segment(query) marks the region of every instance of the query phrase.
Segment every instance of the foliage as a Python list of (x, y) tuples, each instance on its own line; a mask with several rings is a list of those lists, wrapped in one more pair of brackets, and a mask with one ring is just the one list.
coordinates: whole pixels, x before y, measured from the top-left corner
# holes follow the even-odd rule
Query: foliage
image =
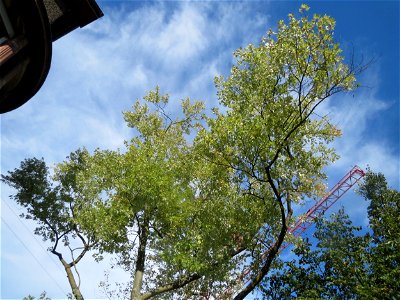
[(318, 241), (316, 250), (312, 250), (311, 245), (307, 240), (293, 251), (298, 258), (285, 263), (281, 262), (272, 273), (263, 283), (261, 288), (264, 296), (268, 299), (289, 299), (293, 298), (308, 299), (353, 299), (357, 292), (357, 290), (364, 281), (364, 274), (365, 270), (362, 259), (369, 241), (362, 236), (356, 235), (360, 228), (354, 226), (342, 208), (338, 213), (333, 215), (331, 221), (327, 221), (322, 219), (318, 220), (316, 225), (317, 229), (315, 236)]
[(368, 215), (372, 232), (371, 237), (372, 239), (369, 251), (370, 275), (368, 279), (370, 285), (374, 287), (370, 292), (371, 298), (380, 298), (383, 294), (388, 299), (396, 299), (400, 297), (400, 282), (396, 279), (400, 278), (400, 192), (389, 187), (383, 174), (369, 171), (366, 176), (365, 181), (359, 191), (362, 196), (370, 202), (368, 209)]
[(382, 174), (376, 174), (369, 171), (359, 191), (369, 202), (368, 215), (372, 232), (361, 234), (361, 227), (355, 227), (342, 209), (329, 220), (318, 220), (315, 236), (317, 240), (316, 248), (312, 250), (310, 242), (306, 242), (294, 251), (298, 258), (288, 262), (277, 265), (275, 270), (263, 283), (261, 288), (265, 297), (269, 299), (311, 298), (328, 299), (396, 299), (400, 296), (398, 279), (400, 258), (399, 251), (399, 234), (400, 192), (388, 188), (385, 178)]
[[(27, 160), (25, 164), (33, 163), (31, 171), (21, 173), (21, 182), (15, 183), (14, 177), (3, 177), (6, 182), (21, 190), (14, 199), (28, 209), (28, 214), (42, 225), (37, 231), (47, 239), (58, 242), (60, 235), (68, 246), (69, 235), (81, 237), (84, 232), (93, 243), (85, 245), (85, 250), (96, 246), (99, 259), (104, 252), (117, 254), (120, 266), (132, 274), (130, 299), (148, 299), (156, 296), (160, 299), (180, 298), (193, 299), (209, 295), (217, 295), (233, 285), (243, 265), (251, 268), (250, 282), (234, 299), (242, 299), (254, 289), (268, 272), (283, 241), (292, 218), (292, 204), (301, 204), (305, 197), (319, 197), (323, 191), (325, 175), (322, 169), (337, 158), (335, 151), (327, 146), (341, 132), (329, 122), (328, 116), (320, 117), (315, 113), (318, 106), (330, 96), (355, 88), (355, 74), (362, 69), (345, 63), (338, 44), (333, 40), (334, 20), (327, 16), (314, 15), (310, 20), (306, 14), (308, 7), (302, 4), (300, 20), (290, 13), (288, 24), (281, 20), (276, 33), (270, 30), (259, 46), (250, 45), (235, 52), (236, 63), (227, 78), (219, 77), (215, 80), (221, 110), (213, 108), (214, 116), (204, 116), (202, 103), (184, 99), (181, 104), (181, 111), (175, 114), (168, 113), (169, 96), (161, 94), (158, 87), (146, 95), (142, 101), (136, 101), (131, 110), (124, 113), (124, 119), (135, 133), (123, 151), (97, 150), (91, 154), (84, 150), (79, 150), (71, 154), (70, 158), (56, 167), (52, 184), (43, 161)], [(232, 298), (232, 291), (219, 297)], [(24, 197), (25, 183), (28, 183), (28, 192)], [(52, 231), (52, 221), (57, 227)]]
[[(334, 20), (327, 16), (315, 16), (310, 20), (305, 16), (298, 20), (291, 13), (288, 25), (281, 21), (277, 33), (270, 31), (258, 47), (251, 45), (235, 52), (237, 63), (227, 78), (219, 77), (215, 80), (223, 113), (214, 108), (214, 117), (201, 116), (201, 103), (191, 105), (189, 100), (183, 101), (181, 117), (173, 118), (166, 113), (169, 96), (160, 94), (158, 87), (143, 99), (154, 107), (136, 102), (132, 110), (124, 114), (128, 125), (136, 130), (138, 135), (126, 143), (127, 149), (125, 153), (97, 150), (89, 160), (87, 169), (80, 176), (83, 191), (94, 203), (80, 223), (102, 237), (104, 251), (118, 251), (127, 269), (135, 270), (134, 280), (141, 276), (137, 271), (144, 269), (144, 259), (149, 270), (154, 264), (159, 267), (152, 278), (146, 276), (147, 292), (180, 278), (207, 278), (206, 287), (217, 286), (227, 280), (228, 271), (237, 270), (244, 261), (251, 261), (255, 279), (241, 297), (250, 292), (268, 270), (285, 236), (292, 212), (291, 203), (300, 203), (304, 197), (318, 197), (323, 190), (323, 167), (337, 158), (334, 151), (326, 146), (341, 132), (330, 124), (327, 117), (317, 117), (314, 113), (319, 104), (332, 95), (356, 87), (354, 75), (358, 70), (344, 63), (339, 46), (333, 40)], [(275, 247), (265, 260), (260, 257), (276, 240)], [(201, 127), (203, 118), (208, 122)]]
[[(197, 273), (205, 274), (210, 265), (198, 251), (199, 240), (192, 228), (192, 214), (198, 204), (194, 201), (196, 192), (193, 181), (195, 163), (188, 137), (191, 133), (201, 126), (203, 104), (199, 102), (192, 103), (189, 99), (182, 100), (182, 114), (174, 118), (166, 113), (169, 96), (160, 94), (159, 87), (144, 97), (145, 104), (137, 101), (131, 110), (123, 114), (129, 127), (134, 127), (138, 134), (126, 143), (126, 152), (97, 150), (86, 162), (86, 168), (80, 174), (80, 188), (88, 200), (80, 215), (80, 223), (87, 231), (93, 231), (101, 238), (100, 251), (113, 252), (118, 253), (121, 266), (131, 271), (133, 276), (132, 297), (155, 295), (175, 283), (190, 282), (198, 278)], [(142, 273), (146, 274), (145, 286), (142, 287)]]
[[(319, 197), (324, 189), (323, 181), (325, 176), (322, 168), (337, 158), (333, 150), (326, 145), (341, 133), (331, 124), (326, 116), (321, 118), (314, 114), (318, 106), (331, 95), (356, 88), (354, 75), (360, 70), (351, 65), (344, 64), (339, 45), (333, 41), (334, 20), (328, 16), (315, 15), (310, 19), (306, 16), (307, 6), (302, 6), (302, 17), (298, 20), (293, 14), (289, 14), (289, 23), (279, 22), (278, 33), (270, 31), (259, 46), (250, 45), (235, 52), (237, 63), (227, 78), (217, 77), (216, 82), (220, 103), (226, 110), (222, 113), (215, 109), (215, 118), (208, 118), (208, 127), (201, 130), (196, 141), (201, 153), (206, 157), (205, 162), (211, 162), (218, 173), (225, 172), (224, 177), (239, 200), (233, 202), (241, 208), (245, 202), (245, 209), (250, 215), (242, 215), (248, 220), (253, 221), (243, 223), (240, 233), (247, 243), (245, 247), (253, 263), (254, 274), (247, 286), (235, 299), (241, 299), (253, 290), (267, 272), (286, 234), (287, 228), (292, 218), (292, 203), (301, 203), (305, 197), (311, 198)], [(214, 182), (213, 186), (220, 186), (220, 182)], [(275, 246), (268, 251), (270, 245)], [(215, 177), (210, 176), (210, 181)]]

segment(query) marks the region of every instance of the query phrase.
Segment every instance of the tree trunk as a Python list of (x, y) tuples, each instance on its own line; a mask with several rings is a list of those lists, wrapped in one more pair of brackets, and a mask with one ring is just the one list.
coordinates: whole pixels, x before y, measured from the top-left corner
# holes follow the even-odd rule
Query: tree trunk
[(141, 289), (143, 280), (144, 268), (145, 266), (146, 250), (148, 234), (148, 220), (145, 218), (142, 225), (139, 228), (139, 244), (136, 265), (135, 270), (133, 287), (131, 291), (131, 295), (130, 300), (141, 300)]
[(63, 258), (62, 254), (56, 251), (55, 248), (51, 251), (51, 252), (58, 257), (61, 263), (62, 263), (67, 274), (67, 276), (72, 292), (72, 293), (76, 300), (84, 300), (84, 299), (77, 284), (76, 283), (73, 273), (71, 269), (72, 266), (66, 262)]
[(288, 196), (286, 197), (287, 213), (286, 215), (281, 193), (277, 189), (275, 184), (272, 179), (271, 175), (268, 169), (267, 170), (268, 181), (273, 190), (279, 205), (281, 217), (282, 226), (277, 240), (270, 250), (269, 249), (268, 255), (261, 269), (250, 281), (233, 299), (236, 300), (242, 300), (256, 288), (257, 286), (268, 273), (270, 269), (272, 263), (275, 258), (279, 252), (279, 249), (284, 241), (288, 228), (288, 224), (293, 212), (291, 205), (291, 201)]
[(81, 293), (79, 288), (76, 283), (74, 276), (69, 265), (67, 266), (64, 265), (65, 270), (67, 274), (67, 276), (70, 286), (72, 290), (72, 293), (76, 299), (77, 300), (82, 300), (84, 299)]

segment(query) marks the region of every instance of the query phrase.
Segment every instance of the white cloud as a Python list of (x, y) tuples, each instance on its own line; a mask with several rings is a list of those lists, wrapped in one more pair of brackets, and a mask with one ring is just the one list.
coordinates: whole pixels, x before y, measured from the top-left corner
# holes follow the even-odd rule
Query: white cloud
[[(342, 132), (342, 136), (332, 144), (341, 158), (328, 169), (337, 173), (340, 171), (344, 172), (356, 164), (364, 169), (369, 165), (374, 172), (383, 172), (389, 181), (398, 188), (399, 180), (399, 156), (393, 146), (396, 142), (392, 140), (399, 137), (391, 137), (375, 134), (381, 129), (374, 125), (383, 116), (390, 110), (395, 109), (395, 105), (378, 97), (377, 92), (379, 88), (378, 74), (375, 70), (371, 70), (364, 78), (365, 83), (372, 82), (372, 88), (362, 88), (354, 93), (338, 95), (332, 98), (321, 106), (318, 111), (318, 115), (328, 115), (332, 121)], [(392, 126), (388, 122), (385, 126)]]
[(152, 43), (159, 52), (164, 53), (166, 62), (171, 62), (172, 64), (177, 61), (181, 62), (191, 59), (208, 46), (207, 44), (209, 41), (205, 35), (205, 30), (206, 21), (205, 16), (201, 15), (193, 6), (186, 5), (179, 11), (173, 13), (171, 20), (167, 25), (164, 30), (157, 35), (152, 36)]
[(126, 140), (126, 137), (124, 128), (116, 128), (109, 125), (101, 118), (90, 117), (90, 118), (85, 119), (84, 126), (85, 129), (80, 136), (80, 144), (85, 145), (93, 139), (94, 135), (98, 141), (99, 147), (104, 148), (108, 148), (115, 149), (120, 148), (124, 146), (124, 140)]

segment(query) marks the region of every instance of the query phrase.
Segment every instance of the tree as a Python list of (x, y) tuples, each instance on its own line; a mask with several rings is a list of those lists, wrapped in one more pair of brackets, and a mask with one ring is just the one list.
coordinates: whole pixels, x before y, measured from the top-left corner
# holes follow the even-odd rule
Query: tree
[(333, 39), (333, 31), (336, 23), (331, 17), (315, 15), (310, 19), (305, 15), (308, 8), (305, 4), (299, 10), (304, 15), (298, 20), (293, 14), (289, 14), (289, 23), (279, 22), (278, 33), (270, 31), (258, 47), (251, 45), (234, 53), (238, 63), (232, 68), (231, 74), (226, 79), (219, 77), (216, 81), (220, 103), (227, 111), (222, 113), (215, 110), (215, 118), (208, 118), (208, 127), (201, 131), (197, 140), (207, 161), (211, 162), (219, 169), (229, 169), (232, 188), (244, 202), (250, 203), (254, 216), (250, 218), (257, 228), (254, 232), (245, 228), (238, 233), (252, 236), (245, 247), (251, 259), (252, 274), (247, 285), (236, 295), (235, 299), (242, 299), (254, 289), (268, 272), (286, 236), (287, 230), (292, 218), (292, 204), (299, 203), (306, 197), (312, 198), (319, 197), (323, 191), (323, 180), (326, 178), (322, 168), (337, 158), (333, 150), (326, 145), (341, 133), (330, 123), (328, 117), (319, 117), (315, 113), (318, 106), (330, 96), (356, 88), (355, 75), (364, 68), (345, 64), (339, 46)]
[(316, 232), (314, 236), (317, 240), (316, 250), (312, 250), (311, 243), (307, 240), (293, 251), (298, 257), (288, 262), (279, 261), (271, 275), (263, 281), (260, 289), (266, 299), (290, 299), (294, 298), (307, 299), (353, 299), (360, 291), (360, 287), (367, 283), (365, 275), (364, 255), (368, 244), (368, 239), (358, 234), (361, 228), (354, 226), (342, 208), (338, 213), (332, 216), (330, 221), (319, 219), (316, 224)]
[(315, 237), (317, 241), (315, 249), (311, 250), (311, 245), (308, 241), (294, 251), (297, 257), (289, 262), (280, 262), (270, 276), (263, 282), (261, 289), (265, 298), (270, 299), (310, 298), (331, 299), (396, 299), (400, 296), (398, 279), (400, 255), (399, 234), (400, 192), (388, 188), (385, 178), (382, 174), (377, 174), (369, 171), (359, 191), (369, 203), (368, 215), (371, 231), (361, 234), (361, 227), (355, 227), (347, 215), (341, 210), (332, 216), (330, 221), (320, 219), (317, 223)]
[[(86, 161), (86, 168), (79, 173), (80, 189), (87, 200), (85, 208), (81, 210), (79, 224), (89, 232), (94, 232), (101, 240), (99, 247), (101, 252), (117, 253), (119, 257), (119, 264), (132, 273), (132, 281), (130, 285), (130, 299), (148, 299), (180, 288), (200, 278), (207, 267), (205, 260), (200, 264), (195, 263), (192, 257), (201, 253), (195, 253), (196, 237), (187, 233), (191, 230), (190, 220), (197, 204), (194, 200), (196, 191), (193, 185), (194, 162), (190, 143), (187, 136), (201, 124), (203, 104), (199, 102), (191, 103), (189, 99), (182, 100), (182, 115), (172, 118), (165, 111), (169, 96), (160, 94), (159, 87), (143, 98), (146, 103), (136, 102), (131, 110), (123, 113), (127, 124), (136, 130), (137, 135), (126, 143), (126, 152), (97, 150)], [(169, 253), (182, 247), (186, 255)], [(69, 166), (67, 161), (63, 167)], [(171, 249), (173, 243), (175, 248)]]
[[(64, 268), (73, 294), (76, 299), (83, 299), (78, 283), (76, 281), (73, 270), (77, 271), (76, 266), (83, 257), (97, 242), (93, 234), (82, 231), (79, 225), (76, 221), (76, 217), (79, 212), (81, 200), (79, 192), (76, 189), (76, 181), (75, 175), (78, 169), (82, 168), (83, 156), (87, 153), (84, 151), (79, 151), (71, 153), (69, 166), (63, 170), (56, 170), (54, 176), (50, 176), (50, 172), (43, 159), (26, 159), (22, 161), (20, 167), (13, 171), (9, 171), (7, 175), (1, 175), (1, 181), (9, 185), (17, 190), (16, 194), (10, 197), (20, 205), (26, 209), (26, 213), (21, 215), (21, 217), (35, 221), (39, 224), (35, 229), (34, 233), (41, 236), (44, 241), (49, 241), (53, 244), (48, 250), (53, 254), (57, 256)], [(68, 263), (59, 249), (60, 244), (66, 247), (71, 256), (72, 260)], [(73, 254), (76, 251), (80, 251), (78, 255)]]
[(162, 95), (158, 87), (123, 115), (128, 126), (133, 128), (135, 136), (126, 143), (126, 151), (97, 150), (92, 154), (85, 154), (78, 169), (73, 159), (60, 164), (57, 169), (62, 175), (72, 169), (77, 199), (81, 199), (74, 221), (82, 231), (96, 238), (99, 254), (106, 252), (118, 254), (120, 265), (133, 275), (129, 286), (131, 299), (170, 298), (174, 297), (197, 299), (208, 294), (231, 298), (232, 290), (222, 296), (223, 291), (234, 284), (244, 264), (251, 268), (249, 284), (238, 292), (235, 299), (242, 299), (252, 291), (267, 274), (286, 236), (288, 227), (292, 220), (292, 204), (301, 204), (305, 197), (319, 197), (324, 190), (324, 167), (338, 157), (328, 145), (341, 132), (331, 124), (327, 116), (320, 117), (315, 113), (318, 106), (332, 95), (356, 88), (355, 75), (363, 68), (345, 64), (339, 46), (333, 39), (334, 20), (327, 16), (314, 15), (310, 20), (306, 15), (307, 6), (302, 5), (300, 20), (290, 13), (288, 25), (280, 21), (277, 33), (270, 31), (258, 46), (251, 45), (234, 53), (237, 61), (228, 78), (218, 77), (216, 83), (221, 110), (213, 109), (214, 115), (207, 117), (202, 114), (203, 104), (186, 99), (182, 103), (182, 112), (175, 116), (168, 114), (168, 95)]
[(381, 173), (373, 173), (370, 169), (365, 178), (364, 184), (360, 188), (359, 193), (369, 202), (368, 213), (370, 227), (372, 230), (371, 238), (372, 238), (369, 248), (369, 253), (370, 275), (368, 279), (371, 286), (370, 298), (381, 298), (384, 294), (386, 299), (396, 299), (400, 297), (400, 282), (397, 280), (400, 276), (400, 192), (396, 190), (389, 188), (385, 176)]
[[(128, 226), (138, 230), (139, 243), (136, 260), (141, 262), (141, 273), (144, 268), (139, 251), (142, 245), (152, 245), (159, 247), (157, 252), (169, 269), (182, 270), (192, 278), (213, 278), (211, 286), (225, 280), (222, 274), (237, 269), (243, 261), (251, 261), (252, 274), (250, 282), (234, 299), (242, 299), (254, 289), (268, 272), (286, 235), (287, 229), (292, 219), (292, 203), (300, 203), (306, 197), (319, 197), (323, 191), (323, 167), (337, 158), (334, 151), (326, 146), (340, 133), (325, 116), (321, 118), (314, 114), (318, 106), (331, 95), (356, 88), (354, 75), (362, 69), (344, 63), (339, 46), (333, 40), (334, 20), (327, 16), (314, 15), (310, 21), (305, 15), (298, 20), (291, 13), (288, 25), (281, 21), (277, 33), (270, 31), (258, 47), (251, 45), (236, 52), (237, 64), (226, 79), (219, 77), (216, 81), (220, 103), (225, 112), (214, 109), (214, 116), (206, 118), (208, 125), (200, 128), (192, 146), (182, 134), (181, 121), (172, 121), (159, 104), (168, 104), (157, 90), (145, 98), (158, 107), (154, 114), (137, 102), (132, 112), (125, 114), (129, 125), (136, 128), (140, 134), (128, 146), (128, 153), (119, 165), (129, 165), (112, 178), (121, 178), (107, 187), (112, 193), (109, 198), (113, 204), (118, 197), (118, 206), (124, 201), (135, 207), (129, 221), (141, 211), (140, 218)], [(107, 163), (102, 172), (89, 172), (86, 178), (97, 178), (102, 183), (109, 181), (98, 174), (107, 174), (117, 164)], [(104, 195), (104, 184), (83, 182), (85, 186), (100, 186), (97, 195)], [(181, 189), (180, 193), (163, 194), (172, 187)], [(177, 128), (180, 135), (171, 135)], [(145, 201), (147, 206), (135, 206)], [(302, 13), (309, 8), (302, 5)], [(150, 236), (150, 226), (155, 233)], [(146, 240), (140, 241), (145, 232)], [(136, 291), (141, 287), (134, 284)], [(146, 177), (141, 175), (146, 169)]]

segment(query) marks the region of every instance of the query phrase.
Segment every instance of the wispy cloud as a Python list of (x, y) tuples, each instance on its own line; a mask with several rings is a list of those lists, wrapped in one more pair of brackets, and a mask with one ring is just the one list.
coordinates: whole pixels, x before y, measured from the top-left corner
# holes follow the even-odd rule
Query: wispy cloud
[[(399, 180), (399, 159), (397, 150), (393, 146), (396, 142), (396, 136), (391, 137), (375, 133), (381, 129), (374, 125), (376, 121), (386, 115), (389, 110), (397, 109), (396, 103), (392, 103), (380, 98), (377, 93), (379, 89), (379, 81), (375, 78), (379, 75), (371, 70), (363, 79), (371, 88), (362, 88), (357, 92), (338, 96), (331, 99), (320, 108), (320, 114), (330, 116), (333, 123), (339, 127), (342, 131), (342, 136), (335, 141), (333, 145), (341, 157), (330, 169), (333, 171), (345, 170), (350, 168), (356, 164), (363, 168), (369, 167), (376, 172), (383, 172), (390, 182), (398, 188)], [(390, 122), (396, 120), (387, 120), (386, 126), (396, 126), (396, 123), (392, 124)]]

